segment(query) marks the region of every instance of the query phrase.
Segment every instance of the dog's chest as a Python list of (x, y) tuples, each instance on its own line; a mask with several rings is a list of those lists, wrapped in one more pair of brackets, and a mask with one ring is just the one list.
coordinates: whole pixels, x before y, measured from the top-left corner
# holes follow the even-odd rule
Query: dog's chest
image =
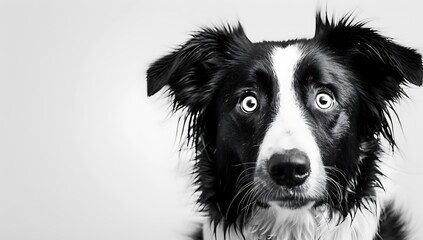
[[(326, 240), (373, 240), (378, 226), (379, 215), (367, 210), (358, 211), (353, 222), (349, 216), (343, 221), (337, 221), (340, 219), (335, 217), (330, 220), (325, 211), (311, 211), (307, 210), (299, 212), (291, 213), (283, 209), (271, 209), (268, 211), (257, 212), (250, 222), (241, 233), (232, 229), (227, 232), (225, 237), (222, 227), (218, 226), (215, 234), (213, 234), (213, 224), (205, 224), (203, 230), (203, 236), (204, 240), (222, 240), (226, 239), (235, 240)], [(372, 209), (376, 212), (381, 212), (376, 209)]]

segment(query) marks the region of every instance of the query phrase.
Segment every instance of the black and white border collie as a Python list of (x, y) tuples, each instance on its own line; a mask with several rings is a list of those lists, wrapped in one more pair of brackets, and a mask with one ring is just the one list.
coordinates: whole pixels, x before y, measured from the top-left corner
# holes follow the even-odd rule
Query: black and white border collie
[[(198, 202), (209, 220), (195, 235), (193, 239), (252, 239), (305, 240), (311, 239), (340, 240), (407, 239), (407, 227), (386, 191), (389, 174), (386, 170), (385, 163), (396, 146), (393, 136), (391, 114), (393, 105), (404, 95), (403, 86), (411, 84), (421, 86), (423, 76), (422, 57), (414, 50), (397, 44), (348, 15), (336, 22), (318, 12), (314, 38), (283, 41), (250, 42), (241, 26), (203, 29), (193, 34), (190, 39), (176, 50), (153, 63), (147, 71), (148, 96), (153, 95), (166, 85), (173, 102), (173, 111), (183, 110), (183, 123), (189, 143), (195, 150), (195, 173), (199, 196)], [(383, 141), (388, 147), (384, 150)]]

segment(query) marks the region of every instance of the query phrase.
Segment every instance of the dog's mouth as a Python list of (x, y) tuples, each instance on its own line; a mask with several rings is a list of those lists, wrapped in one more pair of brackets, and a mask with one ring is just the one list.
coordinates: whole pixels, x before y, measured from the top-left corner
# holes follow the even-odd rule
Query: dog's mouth
[(256, 201), (256, 205), (261, 208), (268, 208), (271, 206), (277, 206), (282, 208), (293, 209), (297, 209), (307, 207), (311, 207), (320, 204), (323, 200), (313, 197), (309, 196), (305, 190), (306, 189), (298, 189), (297, 189), (273, 190), (273, 194), (267, 194), (266, 197), (257, 199)]
[(272, 205), (274, 205), (278, 206), (282, 208), (295, 209), (297, 209), (305, 207), (310, 207), (315, 205), (317, 201), (317, 199), (305, 198), (288, 198), (284, 199), (267, 201), (261, 200), (257, 200), (256, 205), (261, 208), (268, 208)]
[(256, 207), (267, 209), (271, 206), (294, 210), (304, 208), (310, 208), (321, 205), (326, 201), (325, 188), (324, 182), (316, 180), (317, 184), (312, 185), (307, 181), (300, 185), (291, 187), (278, 185), (271, 179), (267, 173), (262, 173), (260, 170), (256, 175), (254, 180), (256, 185), (255, 189), (260, 189), (259, 193), (256, 199)]

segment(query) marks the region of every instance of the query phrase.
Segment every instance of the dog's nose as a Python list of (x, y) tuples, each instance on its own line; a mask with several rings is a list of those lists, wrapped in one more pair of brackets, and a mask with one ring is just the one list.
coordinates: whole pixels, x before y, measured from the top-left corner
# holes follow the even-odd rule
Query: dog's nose
[(300, 185), (304, 183), (307, 178), (310, 174), (310, 162), (308, 156), (303, 152), (299, 150), (294, 148), (286, 151), (280, 154), (274, 154), (270, 157), (268, 165), (268, 171), (272, 179), (279, 185), (283, 186), (292, 187)]

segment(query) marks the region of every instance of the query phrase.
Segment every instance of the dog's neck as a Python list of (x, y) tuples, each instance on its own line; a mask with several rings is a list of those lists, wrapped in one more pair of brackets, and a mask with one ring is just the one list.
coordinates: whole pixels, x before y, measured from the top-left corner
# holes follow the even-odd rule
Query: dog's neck
[(376, 234), (381, 210), (381, 204), (375, 204), (369, 203), (367, 207), (357, 210), (356, 215), (349, 215), (343, 220), (337, 214), (333, 214), (331, 218), (329, 216), (329, 211), (324, 205), (317, 208), (305, 208), (298, 210), (293, 210), (285, 209), (273, 204), (267, 209), (257, 210), (249, 222), (244, 228), (242, 232), (230, 229), (226, 232), (226, 238), (222, 227), (218, 226), (214, 234), (213, 224), (205, 224), (203, 232), (204, 240), (222, 240), (227, 239), (234, 240), (333, 240), (341, 239), (346, 240), (372, 240)]

